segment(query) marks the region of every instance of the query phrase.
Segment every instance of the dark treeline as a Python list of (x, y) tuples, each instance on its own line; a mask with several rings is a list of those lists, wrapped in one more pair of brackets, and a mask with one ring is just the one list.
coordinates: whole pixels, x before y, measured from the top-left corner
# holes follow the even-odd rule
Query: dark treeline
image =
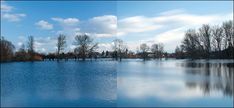
[(76, 46), (74, 50), (74, 51), (67, 52), (65, 53), (64, 51), (66, 47), (66, 36), (61, 34), (57, 37), (57, 41), (56, 46), (57, 50), (53, 53), (45, 54), (39, 53), (35, 51), (35, 41), (33, 36), (29, 36), (28, 39), (27, 45), (26, 47), (23, 43), (21, 46), (18, 50), (19, 51), (15, 51), (15, 48), (13, 44), (2, 37), (1, 38), (1, 62), (12, 61), (30, 61), (51, 60), (66, 60), (70, 59), (79, 60), (86, 60), (86, 58), (92, 59), (103, 58), (114, 58), (112, 59), (121, 61), (124, 58), (143, 58), (144, 60), (150, 58), (160, 58), (164, 57), (165, 53), (163, 51), (163, 44), (161, 43), (152, 45), (151, 48), (145, 44), (146, 43), (140, 45), (140, 50), (136, 53), (132, 52), (134, 51), (129, 51), (126, 44), (123, 40), (119, 39), (117, 39), (113, 40), (114, 45), (112, 47), (113, 51), (106, 51), (98, 52), (96, 51), (98, 47), (98, 43), (95, 43), (93, 39), (89, 36), (85, 34), (83, 35), (79, 35), (75, 36), (73, 45), (75, 45)]
[(234, 44), (233, 25), (233, 21), (229, 20), (231, 21), (222, 22), (224, 23), (221, 26), (217, 25), (211, 26), (207, 24), (202, 25), (198, 30), (192, 29), (190, 29), (185, 32), (185, 36), (183, 40), (181, 45), (176, 47), (175, 52), (175, 57), (178, 58), (182, 58), (201, 59), (207, 59), (211, 58), (220, 59), (233, 59), (234, 57)]
[(61, 34), (57, 37), (57, 41), (56, 46), (57, 50), (53, 53), (45, 54), (41, 54), (35, 51), (35, 41), (33, 36), (29, 36), (26, 45), (22, 44), (21, 48), (15, 51), (15, 47), (11, 42), (7, 40), (2, 37), (0, 38), (1, 56), (1, 62), (12, 61), (26, 61), (49, 60), (66, 60), (70, 59), (79, 60), (86, 60), (86, 58), (92, 59), (103, 58), (112, 58), (120, 61), (124, 58), (142, 58), (143, 60), (150, 59), (158, 59), (171, 57), (172, 58), (200, 59), (212, 58), (213, 59), (234, 59), (234, 46), (233, 25), (233, 21), (226, 21), (220, 26), (216, 25), (212, 26), (205, 24), (197, 30), (193, 29), (190, 29), (185, 32), (185, 36), (183, 40), (181, 45), (176, 47), (175, 52), (170, 54), (164, 51), (164, 47), (163, 43), (156, 43), (149, 46), (145, 43), (140, 45), (137, 52), (130, 51), (127, 47), (127, 45), (122, 39), (117, 39), (113, 40), (112, 51), (107, 51), (97, 52), (98, 47), (98, 43), (95, 43), (93, 39), (89, 36), (85, 34), (75, 36), (73, 44), (75, 47), (74, 51), (66, 52), (65, 51), (67, 44), (65, 35)]

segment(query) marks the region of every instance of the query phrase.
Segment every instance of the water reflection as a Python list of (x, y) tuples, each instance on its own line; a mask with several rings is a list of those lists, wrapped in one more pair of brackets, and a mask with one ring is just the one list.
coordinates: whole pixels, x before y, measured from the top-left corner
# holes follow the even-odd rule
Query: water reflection
[(142, 62), (131, 60), (126, 61), (128, 62), (122, 62), (118, 64), (117, 73), (118, 71), (118, 106), (126, 106), (124, 107), (133, 106), (149, 107), (154, 106), (162, 107), (175, 106), (179, 107), (190, 106), (210, 106), (228, 107), (233, 106), (233, 69), (232, 67), (234, 62), (226, 60), (212, 61), (202, 61), (174, 60), (154, 61), (150, 61)]
[(186, 84), (189, 88), (194, 88), (198, 87), (204, 91), (202, 92), (206, 95), (208, 95), (213, 91), (219, 91), (223, 92), (223, 95), (233, 97), (233, 79), (234, 65), (233, 61), (225, 61), (227, 62), (221, 61), (185, 61), (185, 63), (180, 63), (181, 66), (187, 68), (193, 68), (185, 70), (186, 74), (200, 77), (200, 79), (199, 81), (187, 79)]
[(28, 62), (22, 63), (11, 63), (1, 64), (1, 106), (6, 107), (16, 107), (53, 106), (67, 106), (115, 106), (116, 104), (116, 88), (117, 90), (116, 79), (115, 62), (111, 62), (107, 61), (103, 62), (76, 62), (36, 62), (32, 63)]
[(167, 60), (152, 60), (148, 61), (136, 60), (122, 60), (122, 62), (109, 61), (81, 62), (70, 61), (68, 62), (36, 62), (32, 63), (28, 62), (24, 63), (7, 63), (1, 64), (1, 106), (17, 106), (25, 107), (32, 106), (61, 106), (63, 107), (74, 106), (140, 106), (138, 107), (155, 106), (161, 107), (176, 106), (180, 107), (187, 106), (199, 106), (203, 107), (206, 106), (229, 107), (233, 106), (233, 72), (234, 68), (233, 64), (234, 60), (197, 60), (193, 61), (187, 60)]

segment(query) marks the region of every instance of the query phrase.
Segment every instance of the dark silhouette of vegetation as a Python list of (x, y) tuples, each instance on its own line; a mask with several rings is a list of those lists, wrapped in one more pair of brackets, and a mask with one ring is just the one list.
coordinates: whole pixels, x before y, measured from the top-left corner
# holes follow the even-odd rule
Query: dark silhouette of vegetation
[(144, 61), (147, 57), (148, 59), (148, 54), (147, 53), (149, 50), (150, 49), (148, 45), (147, 47), (147, 44), (144, 43), (140, 45), (141, 55)]
[(26, 50), (25, 51), (25, 46), (23, 43), (20, 48), (15, 54), (15, 58), (13, 58), (17, 61), (23, 61), (31, 59), (28, 57), (30, 57)]
[(226, 21), (228, 22), (223, 22), (222, 26), (220, 26), (216, 25), (211, 27), (210, 25), (204, 25), (197, 31), (194, 29), (190, 29), (186, 31), (185, 36), (183, 40), (181, 45), (176, 48), (175, 53), (176, 58), (180, 58), (203, 59), (217, 58), (218, 59), (233, 59), (234, 57), (234, 46), (233, 42), (234, 38), (233, 33), (233, 22), (231, 21)]
[(6, 40), (2, 37), (1, 38), (1, 62), (16, 61), (33, 61), (42, 60), (42, 54), (39, 54), (34, 51), (34, 38), (31, 36), (30, 35), (28, 42), (28, 46), (26, 51), (25, 46), (26, 45), (22, 44), (18, 51), (14, 51), (15, 47), (12, 43)]
[(95, 53), (93, 52), (97, 49), (98, 45), (97, 43), (93, 43), (93, 39), (89, 36), (85, 34), (83, 35), (77, 35), (75, 38), (74, 46), (75, 45), (77, 46), (74, 51), (76, 55), (77, 53), (82, 59), (83, 60), (84, 60), (88, 57), (92, 57), (94, 56), (95, 58)]
[(33, 61), (35, 52), (34, 51), (34, 46), (35, 48), (34, 43), (34, 37), (33, 36), (29, 36), (28, 39), (28, 52), (30, 56), (30, 60)]
[(114, 55), (113, 56), (117, 61), (119, 57), (120, 62), (124, 56), (124, 54), (127, 50), (127, 46), (124, 44), (123, 40), (119, 39), (116, 39), (113, 41), (114, 45), (113, 44)]
[(60, 52), (64, 50), (66, 45), (66, 36), (61, 34), (60, 34), (57, 39), (57, 52), (58, 60), (61, 59), (60, 55), (61, 57)]
[(0, 39), (0, 43), (1, 47), (0, 45), (1, 49), (0, 48), (1, 52), (1, 62), (10, 61), (12, 60), (14, 53), (15, 46), (9, 41), (4, 39), (4, 37), (1, 37)]
[(151, 46), (151, 50), (153, 54), (153, 58), (155, 59), (156, 58), (162, 58), (163, 57), (163, 53), (164, 47), (162, 43), (158, 43), (160, 44), (154, 44)]

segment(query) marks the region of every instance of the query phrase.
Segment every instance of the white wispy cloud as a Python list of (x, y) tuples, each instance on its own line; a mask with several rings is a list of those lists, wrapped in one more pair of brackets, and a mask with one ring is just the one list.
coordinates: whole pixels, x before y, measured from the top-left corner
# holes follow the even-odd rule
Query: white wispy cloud
[(19, 21), (27, 15), (25, 14), (21, 14), (23, 13), (19, 14), (15, 14), (7, 13), (3, 13), (2, 16), (2, 18), (7, 20), (11, 22), (15, 22)]
[(117, 27), (117, 17), (113, 15), (104, 15), (102, 16), (98, 16), (91, 18), (87, 20), (80, 21), (78, 18), (60, 18), (58, 17), (50, 18), (54, 21), (58, 22), (63, 29), (58, 31), (58, 33), (65, 33), (70, 35), (74, 35), (78, 33), (88, 33), (100, 38), (103, 37), (112, 37), (116, 35)]
[(129, 17), (122, 19), (118, 20), (118, 31), (117, 35), (119, 36), (126, 35), (129, 33), (136, 33), (145, 32), (149, 31), (156, 30), (162, 27), (162, 25), (156, 23), (153, 19), (154, 18), (150, 18), (143, 16), (132, 16), (134, 17)]
[(6, 4), (1, 1), (1, 12), (8, 12), (12, 11), (13, 7)]
[(59, 22), (62, 26), (66, 27), (77, 26), (78, 22), (79, 24), (79, 19), (75, 18), (67, 18), (63, 19), (65, 18), (53, 17), (55, 18), (50, 18), (53, 20)]
[(63, 34), (67, 35), (68, 37), (68, 39), (70, 39), (74, 38), (75, 35), (80, 32), (80, 28), (79, 26), (80, 20), (77, 18), (65, 18), (55, 17), (50, 19), (52, 19), (52, 20), (58, 23), (61, 28), (61, 29), (56, 32), (56, 35)]
[(42, 20), (41, 20), (36, 23), (34, 24), (37, 26), (42, 29), (49, 30), (53, 29), (53, 24), (50, 24), (49, 22)]
[(14, 14), (13, 9), (16, 9), (14, 7), (9, 5), (2, 1), (1, 2), (1, 15), (2, 19), (4, 19), (11, 22), (17, 22), (22, 20), (22, 18), (26, 17), (26, 14), (22, 13), (15, 13)]
[(117, 17), (113, 15), (103, 15), (105, 16), (100, 16), (94, 17), (88, 20), (89, 21), (84, 21), (82, 26), (83, 28), (81, 29), (85, 32), (96, 34), (96, 36), (101, 37), (112, 37), (116, 35), (117, 29)]

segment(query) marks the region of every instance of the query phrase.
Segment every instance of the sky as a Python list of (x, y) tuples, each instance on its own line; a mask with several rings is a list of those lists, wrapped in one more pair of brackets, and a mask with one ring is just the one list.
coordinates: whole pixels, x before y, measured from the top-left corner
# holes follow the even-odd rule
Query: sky
[(184, 36), (184, 32), (188, 29), (192, 28), (197, 29), (203, 24), (217, 25), (221, 25), (223, 21), (232, 20), (233, 18), (233, 1), (100, 1), (96, 2), (92, 1), (35, 1), (3, 1), (1, 4), (1, 36), (12, 42), (16, 47), (17, 50), (22, 44), (26, 44), (28, 36), (35, 36), (35, 48), (37, 52), (44, 53), (56, 52), (56, 39), (59, 34), (65, 34), (67, 37), (66, 51), (72, 51), (76, 47), (73, 45), (75, 36), (81, 34), (88, 34), (93, 38), (95, 42), (99, 43), (99, 47), (98, 51), (100, 52), (104, 50), (112, 50), (113, 40), (117, 38), (122, 39), (126, 44), (129, 50), (136, 51), (139, 49), (140, 44), (145, 43), (149, 46), (155, 43), (164, 43), (164, 50), (168, 52), (174, 52), (175, 47), (180, 44)]

